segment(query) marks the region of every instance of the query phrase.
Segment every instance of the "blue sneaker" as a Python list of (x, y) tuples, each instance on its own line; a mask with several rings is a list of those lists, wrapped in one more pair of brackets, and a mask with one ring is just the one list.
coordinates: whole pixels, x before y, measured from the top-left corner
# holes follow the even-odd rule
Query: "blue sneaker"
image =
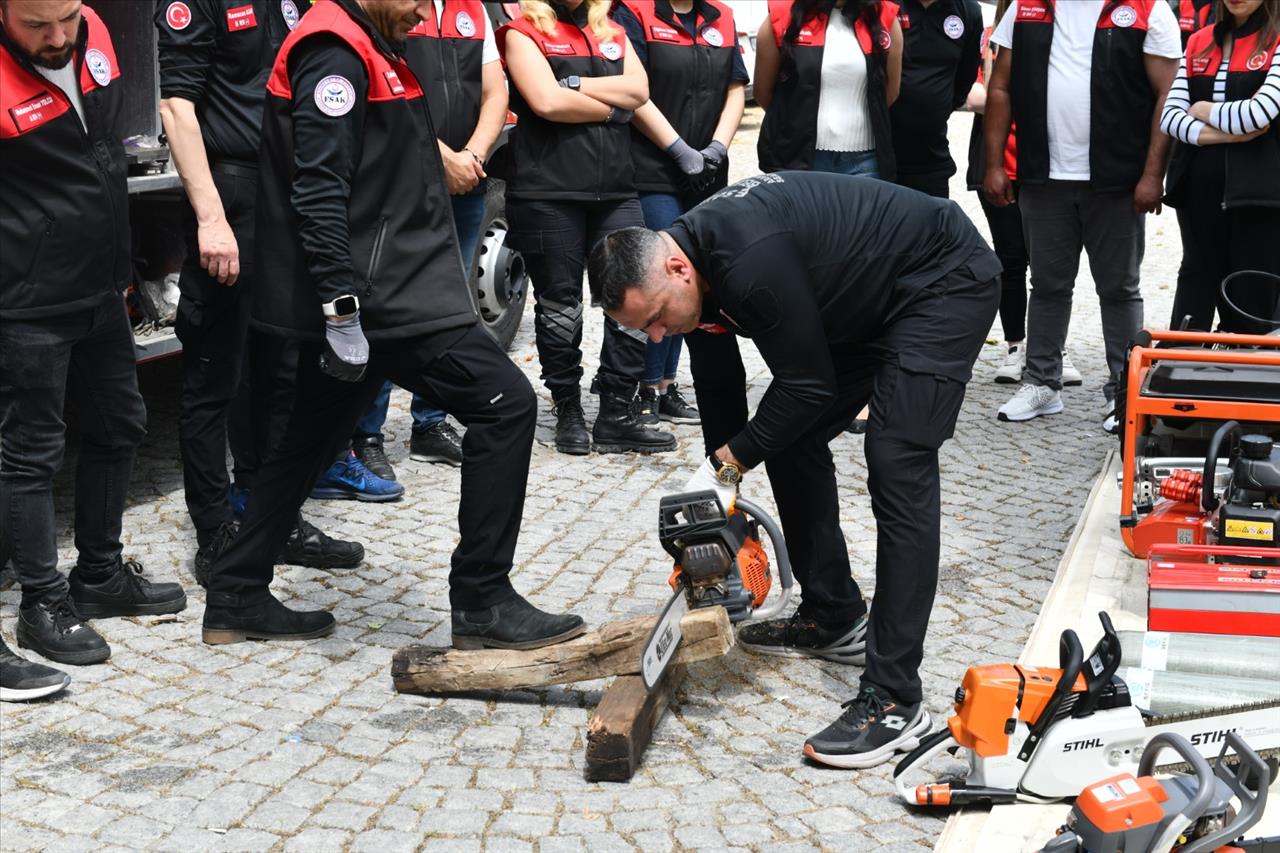
[(229, 485), (227, 501), (234, 516), (239, 519), (244, 515), (247, 505), (247, 501), (249, 497), (249, 489), (241, 487), (234, 483)]
[(404, 494), (404, 487), (397, 482), (378, 477), (361, 462), (352, 450), (345, 459), (334, 463), (317, 481), (310, 495), (315, 499), (332, 499), (355, 500), (370, 502), (386, 502), (398, 500)]

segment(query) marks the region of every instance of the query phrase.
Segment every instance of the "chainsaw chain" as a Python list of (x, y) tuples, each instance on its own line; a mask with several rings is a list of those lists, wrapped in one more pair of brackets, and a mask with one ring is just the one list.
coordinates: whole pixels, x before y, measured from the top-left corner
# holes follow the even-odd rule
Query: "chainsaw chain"
[(1181, 712), (1153, 717), (1144, 717), (1143, 722), (1145, 727), (1151, 727), (1176, 723), (1198, 719), (1205, 719), (1232, 714), (1272, 708), (1280, 709), (1280, 700), (1274, 699), (1266, 699), (1249, 703), (1245, 703), (1233, 706), (1226, 706), (1210, 709)]

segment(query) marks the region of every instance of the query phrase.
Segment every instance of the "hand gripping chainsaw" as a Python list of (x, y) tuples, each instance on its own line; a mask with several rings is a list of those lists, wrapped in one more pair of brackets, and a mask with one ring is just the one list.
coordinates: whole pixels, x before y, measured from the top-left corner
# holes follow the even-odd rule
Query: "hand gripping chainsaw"
[[(1158, 734), (1180, 734), (1206, 758), (1214, 758), (1228, 733), (1235, 732), (1263, 756), (1280, 752), (1280, 700), (1162, 716), (1149, 716), (1132, 704), (1127, 684), (1115, 674), (1121, 662), (1120, 641), (1106, 612), (1100, 614), (1104, 635), (1086, 659), (1076, 632), (1069, 629), (1061, 634), (1058, 669), (1008, 664), (970, 667), (955, 695), (955, 712), (945, 728), (925, 738), (893, 771), (898, 793), (907, 804), (933, 806), (1010, 803), (1017, 801), (1045, 802), (1077, 796), (1085, 786), (1105, 775), (1137, 771), (1145, 748)], [(954, 755), (964, 748), (969, 769), (963, 778), (912, 787), (906, 777), (944, 751)]]
[[(779, 615), (788, 603), (794, 583), (788, 552), (779, 526), (765, 511), (755, 504), (739, 497), (726, 512), (714, 490), (670, 495), (661, 499), (659, 510), (659, 538), (664, 549), (676, 561), (668, 582), (673, 591), (642, 650), (641, 673), (646, 687), (652, 691), (672, 659), (681, 639), (680, 620), (691, 609), (723, 605), (733, 623), (753, 618), (766, 619)], [(772, 585), (769, 558), (759, 533), (762, 528), (768, 535), (778, 562), (780, 593), (771, 604), (765, 604)]]

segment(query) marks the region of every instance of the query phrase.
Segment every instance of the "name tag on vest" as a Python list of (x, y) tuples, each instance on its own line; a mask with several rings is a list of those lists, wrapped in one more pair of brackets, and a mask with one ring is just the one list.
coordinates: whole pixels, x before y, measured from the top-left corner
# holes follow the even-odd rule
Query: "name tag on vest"
[(1191, 68), (1190, 70), (1193, 75), (1199, 75), (1208, 73), (1212, 58), (1211, 56), (1198, 56), (1192, 57)]
[(239, 7), (228, 9), (226, 13), (228, 32), (235, 32), (253, 28), (257, 26), (255, 12), (252, 5), (245, 5)]
[(20, 132), (29, 131), (56, 117), (59, 113), (51, 109), (57, 102), (51, 94), (43, 93), (35, 98), (10, 109), (11, 116)]
[(557, 43), (543, 42), (542, 45), (544, 53), (549, 55), (553, 54), (558, 55), (574, 55), (575, 51), (572, 44), (564, 43)]
[(1049, 20), (1049, 14), (1047, 6), (1037, 3), (1030, 3), (1020, 2), (1018, 8), (1018, 13), (1016, 21), (1027, 21), (1044, 22)]
[(898, 21), (902, 30), (906, 30), (910, 28), (911, 24), (910, 15), (904, 11), (898, 14)]
[(675, 29), (659, 25), (651, 25), (650, 29), (652, 37), (657, 40), (666, 41), (674, 41), (679, 39), (679, 34)]
[(396, 95), (400, 95), (404, 93), (404, 87), (399, 78), (397, 73), (393, 70), (388, 70), (384, 72), (384, 76), (392, 94)]

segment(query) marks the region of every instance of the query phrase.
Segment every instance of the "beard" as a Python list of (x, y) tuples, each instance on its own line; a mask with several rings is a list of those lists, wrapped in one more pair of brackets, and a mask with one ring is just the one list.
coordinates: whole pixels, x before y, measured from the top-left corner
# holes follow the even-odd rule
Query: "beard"
[(74, 44), (68, 44), (66, 48), (59, 51), (52, 51), (46, 50), (30, 55), (29, 59), (34, 65), (54, 70), (63, 68), (70, 62), (74, 54)]

